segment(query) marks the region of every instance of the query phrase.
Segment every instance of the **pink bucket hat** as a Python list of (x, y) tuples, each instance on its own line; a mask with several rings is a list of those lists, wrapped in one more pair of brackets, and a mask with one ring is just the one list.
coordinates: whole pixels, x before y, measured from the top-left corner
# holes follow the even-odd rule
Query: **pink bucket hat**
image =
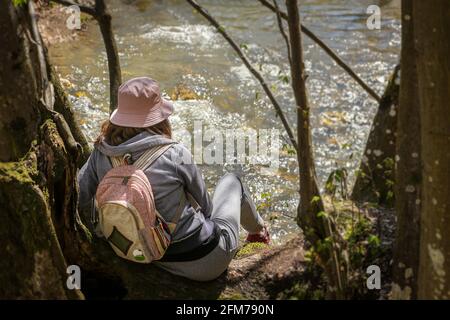
[(110, 118), (110, 122), (118, 126), (127, 127), (143, 128), (152, 126), (165, 120), (173, 113), (173, 103), (162, 98), (158, 83), (153, 79), (146, 77), (140, 77), (129, 80), (121, 85), (118, 91), (118, 107), (112, 114)]

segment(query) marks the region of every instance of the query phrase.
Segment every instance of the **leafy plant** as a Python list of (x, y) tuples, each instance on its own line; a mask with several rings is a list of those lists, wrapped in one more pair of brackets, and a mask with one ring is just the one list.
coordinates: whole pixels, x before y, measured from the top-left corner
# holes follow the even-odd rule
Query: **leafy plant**
[(240, 48), (246, 50), (248, 50), (248, 45), (244, 43), (242, 43), (241, 45), (240, 43)]
[(289, 84), (290, 82), (289, 76), (285, 75), (280, 75), (279, 74), (278, 79), (281, 81), (285, 84)]
[(344, 200), (348, 199), (348, 189), (347, 185), (348, 177), (348, 171), (344, 168), (340, 168), (333, 171), (329, 176), (326, 182), (325, 186), (325, 190), (334, 200), (338, 192)]
[(294, 147), (292, 145), (288, 144), (283, 144), (282, 150), (288, 154), (289, 155), (296, 155), (296, 151)]
[(261, 193), (261, 198), (262, 202), (257, 206), (257, 210), (266, 209), (271, 207), (273, 201), (272, 200), (272, 194), (268, 192), (264, 192), (266, 193)]

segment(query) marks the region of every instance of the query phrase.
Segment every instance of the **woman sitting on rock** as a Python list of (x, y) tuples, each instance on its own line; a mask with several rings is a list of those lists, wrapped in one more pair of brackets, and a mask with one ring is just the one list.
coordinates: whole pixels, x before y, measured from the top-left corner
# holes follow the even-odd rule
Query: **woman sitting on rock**
[[(190, 153), (184, 146), (173, 141), (169, 117), (173, 112), (173, 104), (162, 98), (157, 82), (147, 77), (140, 77), (128, 81), (119, 88), (118, 108), (104, 124), (92, 154), (79, 173), (78, 179), (80, 187), (79, 203), (81, 207), (86, 207), (96, 198), (99, 209), (93, 220), (99, 231), (110, 243), (116, 253), (121, 257), (138, 262), (153, 262), (158, 266), (174, 274), (198, 281), (208, 281), (216, 278), (226, 270), (238, 249), (240, 224), (248, 232), (247, 241), (269, 243), (270, 237), (263, 220), (258, 213), (247, 189), (239, 177), (233, 174), (227, 174), (219, 180), (211, 201), (203, 178)], [(116, 172), (128, 172), (124, 177)]]

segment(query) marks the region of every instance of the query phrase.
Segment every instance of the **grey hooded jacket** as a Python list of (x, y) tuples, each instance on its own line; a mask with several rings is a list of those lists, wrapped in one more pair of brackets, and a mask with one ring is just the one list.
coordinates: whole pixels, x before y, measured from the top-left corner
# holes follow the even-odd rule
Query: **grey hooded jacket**
[[(212, 205), (201, 173), (193, 161), (191, 153), (182, 144), (175, 144), (154, 162), (145, 172), (152, 186), (157, 210), (168, 221), (172, 221), (179, 205), (182, 193), (186, 191), (190, 193), (202, 208), (197, 211), (187, 202), (171, 240), (175, 243), (169, 248), (170, 254), (185, 253), (193, 250), (209, 239), (214, 231), (214, 224), (210, 219)], [(118, 146), (112, 146), (104, 142), (96, 146), (87, 162), (79, 171), (78, 180), (80, 186), (79, 201), (80, 208), (86, 208), (91, 204), (99, 183), (112, 166), (108, 157), (119, 156), (130, 153), (132, 162), (137, 160), (145, 151), (152, 147), (173, 142), (165, 137), (147, 132), (143, 132)]]

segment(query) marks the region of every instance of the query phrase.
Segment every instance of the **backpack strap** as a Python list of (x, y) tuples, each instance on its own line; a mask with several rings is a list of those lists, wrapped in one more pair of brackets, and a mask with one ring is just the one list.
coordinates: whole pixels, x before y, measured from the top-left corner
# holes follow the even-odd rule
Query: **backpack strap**
[(143, 171), (144, 171), (149, 167), (164, 153), (175, 143), (169, 143), (169, 144), (157, 146), (146, 151), (134, 164), (135, 167)]
[(194, 209), (195, 210), (197, 211), (201, 209), (201, 207), (192, 195), (188, 192), (186, 192), (187, 198), (187, 199), (191, 205)]
[[(177, 142), (172, 142), (172, 143), (161, 145), (151, 148), (144, 153), (133, 165), (138, 169), (144, 171), (149, 167), (164, 153)], [(189, 192), (183, 191), (180, 197), (179, 206), (178, 206), (174, 217), (172, 221), (167, 225), (172, 233), (174, 231), (183, 212), (187, 201), (189, 202), (196, 212), (197, 211), (202, 208), (195, 199)], [(111, 157), (111, 162), (114, 167), (122, 166), (127, 164), (127, 158), (130, 155), (126, 155), (122, 157)], [(162, 219), (162, 216), (157, 212), (157, 213)]]
[(126, 165), (126, 163), (123, 157), (110, 157), (110, 160), (113, 168), (119, 167), (125, 165)]
[(183, 192), (181, 192), (179, 204), (178, 206), (174, 217), (170, 223), (168, 223), (169, 229), (170, 229), (172, 233), (175, 229), (180, 219), (185, 207), (187, 201), (188, 202), (189, 202), (196, 212), (197, 211), (202, 208), (201, 207), (191, 194), (183, 190)]
[[(175, 142), (163, 145), (159, 145), (149, 149), (145, 152), (142, 155), (134, 164), (137, 168), (143, 171), (153, 164), (160, 156), (172, 146)], [(123, 156), (111, 157), (110, 158), (111, 163), (114, 168), (129, 164), (127, 160), (131, 158), (131, 154), (128, 153)]]

